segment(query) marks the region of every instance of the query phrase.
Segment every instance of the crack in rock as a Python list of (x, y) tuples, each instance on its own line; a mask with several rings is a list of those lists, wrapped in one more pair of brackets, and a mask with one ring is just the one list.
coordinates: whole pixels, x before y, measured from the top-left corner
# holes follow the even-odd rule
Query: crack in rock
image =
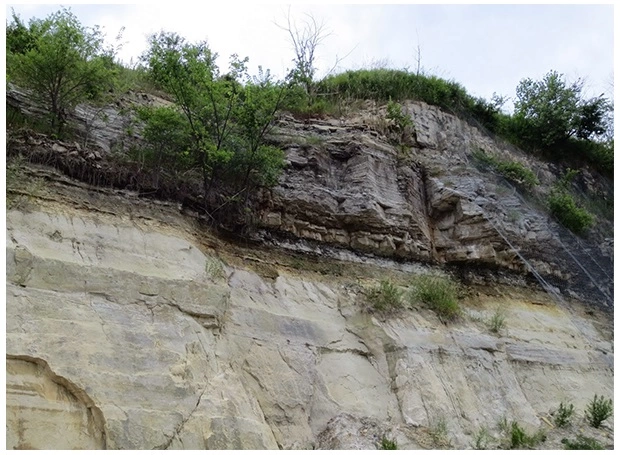
[(206, 392), (210, 384), (206, 384), (198, 399), (196, 404), (187, 416), (177, 426), (172, 434), (167, 441), (160, 445), (155, 447), (150, 450), (165, 450), (169, 448), (175, 438), (177, 438), (187, 422), (189, 421), (194, 414), (198, 408), (201, 402), (203, 396)]

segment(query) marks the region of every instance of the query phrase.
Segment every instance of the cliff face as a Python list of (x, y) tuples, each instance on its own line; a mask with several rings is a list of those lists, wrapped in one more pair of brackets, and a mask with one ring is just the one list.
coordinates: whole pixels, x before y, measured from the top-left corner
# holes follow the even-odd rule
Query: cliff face
[[(530, 430), (549, 429), (545, 448), (559, 448), (563, 430), (551, 429), (552, 414), (563, 400), (572, 402), (580, 414), (594, 394), (613, 396), (612, 252), (597, 233), (588, 241), (575, 239), (552, 222), (541, 208), (500, 179), (473, 166), (472, 153), (479, 149), (536, 168), (543, 195), (554, 180), (551, 168), (497, 144), (471, 125), (421, 102), (405, 104), (416, 131), (404, 147), (393, 146), (384, 110), (372, 106), (338, 120), (301, 122), (283, 116), (270, 139), (285, 150), (288, 164), (278, 186), (258, 196), (260, 226), (253, 243), (235, 244), (219, 239), (196, 218), (183, 213), (178, 202), (149, 201), (130, 191), (90, 186), (43, 166), (14, 166), (7, 179), (7, 448), (210, 449), (377, 448), (383, 437), (397, 441), (399, 448), (472, 448), (482, 428), (499, 439), (498, 421), (513, 420)], [(121, 186), (132, 177), (119, 172), (107, 158), (120, 144), (141, 139), (128, 133), (124, 104), (161, 102), (134, 94), (115, 107), (105, 107), (105, 122), (92, 107), (81, 106), (74, 115), (86, 140), (78, 144), (33, 137), (12, 139), (7, 154), (54, 166), (75, 178)], [(408, 292), (411, 274), (447, 266), (457, 266), (466, 280), (461, 298), (462, 318), (448, 325), (420, 303), (388, 316), (369, 311), (365, 290), (388, 277)], [(608, 445), (613, 444), (613, 421), (601, 430), (587, 429), (581, 419), (574, 426)], [(9, 90), (8, 101), (23, 111), (37, 112), (24, 93)], [(506, 328), (494, 334), (486, 323), (500, 308), (506, 316)], [(532, 282), (538, 276), (548, 292)]]
[[(400, 137), (387, 119), (385, 108), (368, 103), (356, 112), (346, 112), (338, 119), (298, 121), (289, 116), (282, 116), (270, 137), (271, 142), (285, 150), (287, 164), (278, 186), (259, 196), (259, 222), (263, 230), (259, 239), (295, 249), (323, 251), (332, 247), (389, 258), (453, 264), (468, 264), (531, 273), (548, 281), (547, 288), (559, 294), (580, 298), (612, 310), (613, 304), (613, 227), (606, 221), (585, 239), (578, 238), (551, 219), (543, 201), (560, 174), (554, 165), (537, 160), (508, 145), (493, 140), (479, 129), (436, 107), (417, 102), (403, 104), (414, 125), (414, 132), (407, 138)], [(8, 149), (11, 154), (21, 153), (43, 163), (52, 164), (74, 177), (97, 184), (131, 187), (136, 178), (131, 169), (116, 165), (107, 157), (126, 146), (140, 144), (139, 127), (131, 115), (131, 107), (137, 105), (161, 105), (167, 102), (145, 94), (129, 93), (114, 105), (96, 109), (86, 105), (79, 106), (72, 118), (72, 124), (82, 139), (81, 143), (51, 143), (43, 138), (29, 138), (25, 141), (16, 140)], [(535, 188), (526, 190), (514, 186), (491, 171), (477, 169), (474, 156), (479, 150), (505, 161), (520, 163), (535, 172), (541, 184)], [(35, 114), (41, 110), (25, 93), (12, 88), (7, 93), (8, 104), (26, 113)], [(610, 185), (583, 170), (580, 177), (583, 185), (593, 193), (614, 193)], [(161, 190), (162, 196), (174, 199), (185, 195)], [(197, 188), (184, 188), (183, 193), (201, 191)]]
[[(609, 308), (613, 306), (613, 253), (604, 247), (610, 240), (597, 233), (585, 242), (552, 221), (543, 205), (531, 196), (546, 197), (555, 179), (551, 165), (534, 160), (506, 144), (500, 144), (462, 120), (424, 103), (407, 103), (405, 107), (415, 126), (413, 138), (407, 142), (400, 138), (390, 141), (391, 131), (384, 109), (367, 107), (358, 114), (339, 120), (327, 120), (302, 123), (288, 117), (282, 120), (274, 135), (273, 142), (286, 150), (288, 166), (279, 184), (265, 199), (262, 222), (270, 235), (286, 234), (284, 238), (310, 241), (311, 245), (330, 245), (381, 256), (443, 263), (481, 265), (533, 273), (558, 282), (563, 290), (597, 302)], [(476, 169), (473, 154), (480, 150), (504, 160), (521, 163), (535, 171), (542, 184), (536, 189), (523, 191), (489, 171)]]
[[(397, 441), (399, 448), (472, 447), (474, 435), (483, 426), (493, 432), (503, 416), (533, 430), (564, 400), (571, 400), (580, 411), (594, 393), (613, 396), (612, 321), (574, 302), (564, 308), (543, 292), (529, 289), (517, 281), (491, 286), (473, 286), (463, 302), (465, 317), (447, 327), (429, 310), (420, 306), (386, 318), (366, 312), (362, 286), (386, 275), (405, 283), (408, 275), (400, 264), (356, 265), (323, 259), (322, 266), (333, 266), (334, 273), (317, 274), (303, 256), (292, 259), (273, 250), (229, 245), (207, 234), (195, 221), (179, 215), (175, 204), (149, 203), (127, 194), (82, 187), (46, 170), (36, 175), (47, 180), (44, 190), (12, 199), (7, 219), (7, 448), (209, 449), (336, 448), (375, 448), (384, 435)], [(507, 326), (500, 336), (492, 334), (484, 323), (499, 305), (506, 310)], [(430, 436), (441, 421), (446, 425), (448, 439), (440, 442)], [(611, 444), (610, 431), (603, 429), (595, 437)], [(546, 444), (560, 444), (552, 433)]]

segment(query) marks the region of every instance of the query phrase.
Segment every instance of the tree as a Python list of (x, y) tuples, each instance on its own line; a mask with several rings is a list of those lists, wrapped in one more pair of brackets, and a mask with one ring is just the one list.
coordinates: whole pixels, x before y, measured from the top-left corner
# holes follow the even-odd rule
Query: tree
[(194, 164), (201, 170), (205, 212), (212, 216), (217, 210), (229, 204), (240, 202), (245, 206), (253, 188), (259, 185), (274, 185), (284, 162), (282, 151), (265, 144), (267, 134), (272, 127), (285, 91), (284, 84), (272, 81), (268, 72), (252, 79), (248, 76), (246, 66), (248, 59), (241, 59), (235, 54), (231, 56), (228, 72), (222, 75), (216, 63), (217, 55), (211, 51), (206, 42), (190, 43), (177, 34), (162, 32), (150, 37), (150, 47), (143, 57), (153, 80), (172, 95), (187, 124), (189, 151)]
[(582, 95), (583, 81), (579, 80), (569, 85), (564, 79), (563, 76), (555, 71), (550, 71), (541, 82), (528, 79), (522, 80), (517, 88), (514, 119), (517, 125), (519, 136), (530, 145), (539, 149), (552, 149), (564, 143), (571, 138), (591, 140), (604, 134), (606, 129), (605, 122), (606, 117), (611, 107), (610, 103), (602, 96), (586, 100)]
[(103, 91), (112, 73), (113, 51), (103, 49), (103, 35), (97, 27), (91, 28), (83, 26), (69, 9), (63, 9), (42, 20), (32, 20), (27, 29), (14, 13), (13, 22), (7, 26), (7, 70), (17, 83), (22, 83), (44, 102), (50, 110), (50, 123), (53, 131), (60, 134), (65, 123), (68, 111), (82, 101), (95, 98)]
[(180, 171), (184, 171), (192, 168), (192, 163), (190, 155), (189, 131), (186, 118), (176, 109), (172, 107), (142, 107), (137, 109), (138, 118), (145, 124), (142, 134), (147, 146), (137, 151), (139, 165), (154, 171), (152, 180), (154, 188), (158, 188), (162, 171), (172, 175)]
[(12, 22), (7, 24), (6, 33), (6, 47), (7, 55), (19, 54), (23, 54), (30, 50), (35, 46), (36, 38), (40, 33), (36, 28), (36, 24), (32, 24), (30, 29), (22, 22), (21, 18), (12, 11)]
[(311, 98), (314, 94), (313, 87), (313, 83), (316, 71), (315, 63), (316, 55), (316, 51), (319, 46), (330, 34), (326, 30), (323, 22), (318, 23), (314, 17), (307, 14), (301, 28), (296, 24), (291, 22), (290, 9), (286, 17), (287, 22), (286, 26), (276, 25), (280, 28), (288, 33), (295, 55), (293, 60), (294, 66), (292, 73), (292, 78), (293, 82), (298, 83), (305, 89), (306, 94)]
[[(231, 74), (229, 78), (220, 78), (219, 69), (215, 62), (217, 55), (211, 51), (206, 42), (201, 42), (194, 44), (187, 43), (179, 34), (162, 32), (150, 37), (150, 48), (143, 57), (149, 68), (150, 74), (154, 81), (171, 94), (186, 118), (191, 133), (192, 153), (202, 172), (205, 195), (205, 209), (208, 204), (208, 196), (220, 169), (231, 159), (232, 153), (228, 148), (228, 141), (232, 128), (231, 115), (233, 106), (238, 96), (238, 87), (235, 76)], [(237, 62), (238, 68), (241, 63)]]
[[(325, 23), (317, 21), (315, 17), (309, 14), (305, 14), (300, 26), (291, 19), (290, 8), (286, 18), (286, 25), (274, 24), (287, 33), (295, 55), (293, 60), (294, 67), (288, 77), (291, 83), (298, 90), (291, 90), (289, 94), (291, 98), (288, 102), (289, 106), (300, 113), (312, 115), (313, 111), (320, 111), (324, 108), (324, 104), (317, 101), (317, 86), (315, 79), (317, 69), (316, 64), (317, 50), (331, 34), (326, 28)], [(337, 56), (333, 65), (326, 75), (331, 74), (345, 58), (353, 52), (354, 48), (348, 54), (341, 58)]]

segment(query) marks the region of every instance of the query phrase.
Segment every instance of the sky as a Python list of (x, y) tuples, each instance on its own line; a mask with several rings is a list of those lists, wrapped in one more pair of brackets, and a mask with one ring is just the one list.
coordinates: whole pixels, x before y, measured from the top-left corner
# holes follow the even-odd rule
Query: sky
[[(494, 93), (514, 98), (518, 83), (525, 78), (540, 80), (551, 70), (559, 71), (571, 82), (580, 78), (586, 81), (584, 92), (588, 96), (597, 96), (602, 93), (611, 98), (614, 90), (613, 79), (614, 5), (546, 4), (513, 5), (505, 4), (396, 4), (263, 4), (236, 2), (188, 2), (177, 1), (150, 5), (102, 4), (66, 4), (85, 26), (102, 26), (110, 44), (124, 26), (118, 58), (128, 64), (136, 62), (146, 47), (148, 35), (162, 30), (177, 32), (191, 42), (206, 40), (213, 51), (220, 55), (219, 65), (226, 69), (229, 56), (234, 53), (250, 59), (249, 70), (255, 74), (258, 64), (280, 77), (292, 66), (293, 51), (287, 32), (276, 25), (285, 25), (289, 10), (292, 23), (302, 28), (304, 19), (311, 17), (324, 26), (325, 38), (317, 50), (318, 75), (324, 75), (340, 60), (336, 70), (367, 68), (380, 65), (415, 71), (419, 63), (424, 72), (461, 83), (470, 94), (490, 99)], [(8, 4), (5, 12), (10, 19), (11, 7), (26, 22), (32, 17), (43, 18), (61, 7), (57, 4), (22, 4)]]

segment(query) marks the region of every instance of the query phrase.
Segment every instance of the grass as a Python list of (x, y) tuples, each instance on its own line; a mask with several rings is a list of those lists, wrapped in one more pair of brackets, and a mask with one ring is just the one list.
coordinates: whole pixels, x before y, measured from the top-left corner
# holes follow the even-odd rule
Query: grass
[(386, 68), (352, 70), (337, 74), (328, 76), (318, 83), (317, 89), (319, 93), (331, 94), (332, 97), (350, 99), (369, 99), (386, 102), (390, 100), (399, 101), (408, 99), (422, 101), (455, 112), (466, 113), (487, 126), (492, 126), (499, 111), (491, 104), (482, 99), (471, 96), (461, 84), (434, 76), (406, 71)]
[(444, 447), (450, 445), (450, 441), (448, 435), (447, 423), (443, 417), (434, 421), (428, 431), (433, 443), (436, 447)]
[(509, 423), (505, 417), (500, 421), (498, 426), (506, 438), (506, 444), (509, 449), (515, 449), (524, 448), (531, 449), (538, 445), (546, 440), (546, 436), (544, 432), (540, 430), (533, 434), (528, 434), (523, 427), (521, 427), (515, 420)]
[(493, 169), (505, 178), (515, 184), (529, 190), (540, 183), (534, 172), (519, 162), (515, 161), (508, 161), (502, 160), (488, 153), (481, 149), (472, 150), (472, 156), (477, 163), (484, 169)]
[(518, 162), (501, 161), (498, 165), (497, 169), (500, 174), (510, 181), (526, 188), (532, 188), (540, 183), (536, 175), (522, 164)]
[(475, 161), (480, 167), (487, 168), (494, 168), (497, 164), (498, 160), (492, 155), (486, 152), (480, 148), (475, 148), (471, 154)]
[(412, 281), (413, 290), (411, 294), (412, 301), (422, 301), (427, 305), (443, 320), (453, 321), (458, 318), (461, 312), (457, 299), (458, 288), (455, 282), (447, 277), (435, 275), (421, 275), (415, 277)]
[(374, 310), (381, 312), (389, 312), (401, 308), (403, 305), (403, 292), (389, 280), (382, 280), (379, 285), (367, 291), (366, 298), (368, 302)]
[(380, 444), (381, 446), (380, 448), (383, 450), (398, 450), (397, 444), (396, 441), (383, 436)]
[(501, 330), (505, 328), (506, 324), (506, 319), (505, 312), (502, 308), (498, 306), (495, 311), (492, 317), (486, 322), (487, 326), (491, 332), (498, 334)]
[(494, 439), (490, 434), (486, 427), (481, 427), (474, 436), (474, 448), (477, 450), (486, 450), (490, 444)]
[(211, 279), (216, 280), (224, 277), (225, 276), (223, 263), (219, 259), (212, 257), (207, 257), (205, 263), (205, 272), (207, 276)]
[(581, 435), (577, 435), (576, 440), (570, 440), (566, 438), (562, 439), (561, 441), (564, 446), (565, 450), (604, 450), (604, 447), (596, 440), (592, 438)]

